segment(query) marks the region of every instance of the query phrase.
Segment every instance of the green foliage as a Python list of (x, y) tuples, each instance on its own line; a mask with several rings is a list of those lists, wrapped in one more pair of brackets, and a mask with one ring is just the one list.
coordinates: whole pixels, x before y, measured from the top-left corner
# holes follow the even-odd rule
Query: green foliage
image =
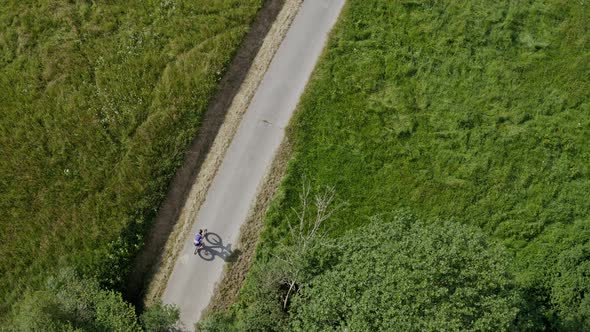
[(176, 323), (179, 320), (180, 314), (179, 308), (169, 304), (164, 304), (160, 301), (146, 309), (140, 317), (140, 321), (145, 332), (165, 332), (170, 330)]
[(520, 287), (526, 290), (530, 319), (541, 321), (549, 328), (587, 329), (587, 300), (590, 281), (587, 275), (589, 233), (585, 230), (590, 221), (590, 206), (587, 202), (590, 180), (590, 43), (587, 20), (590, 15), (590, 6), (583, 2), (552, 0), (517, 2), (504, 0), (484, 1), (423, 1), (349, 0), (300, 104), (300, 109), (290, 128), (290, 135), (294, 141), (294, 153), (279, 197), (267, 217), (267, 226), (257, 253), (257, 264), (264, 265), (288, 236), (287, 216), (300, 205), (299, 194), (306, 177), (316, 187), (335, 186), (339, 198), (350, 206), (336, 214), (324, 227), (330, 236), (338, 237), (369, 222), (368, 216), (387, 216), (390, 211), (406, 208), (423, 220), (441, 219), (478, 226), (489, 236), (502, 242), (516, 257), (512, 266)]
[(130, 332), (141, 330), (136, 318), (133, 306), (125, 302), (119, 293), (101, 289), (97, 281), (90, 279), (81, 279), (72, 269), (60, 270), (58, 275), (48, 279), (44, 289), (27, 293), (22, 301), (14, 308), (12, 318), (8, 330), (15, 331), (120, 331)]
[(551, 295), (552, 300), (560, 310), (561, 324), (569, 330), (590, 330), (590, 295), (590, 284), (588, 281), (590, 274), (590, 243), (583, 245), (578, 245), (562, 252), (559, 256), (556, 268), (557, 274), (554, 280), (554, 284)]
[(183, 156), (186, 146), (195, 135), (209, 100), (215, 92), (219, 81), (263, 0), (177, 0), (116, 2), (112, 1), (26, 1), (8, 0), (0, 8), (0, 203), (0, 315), (6, 312), (27, 287), (41, 288), (46, 274), (61, 265), (75, 265), (89, 275), (97, 276), (104, 285), (121, 288), (131, 258), (142, 243), (142, 235), (165, 193), (167, 184)]
[(195, 325), (195, 330), (198, 332), (237, 332), (234, 322), (235, 322), (235, 318), (230, 313), (220, 312), (215, 312), (203, 319)]
[(514, 327), (521, 300), (508, 271), (509, 258), (500, 246), (489, 243), (480, 231), (455, 223), (426, 224), (403, 216), (391, 222), (380, 221), (349, 233), (339, 239), (333, 240), (332, 247), (338, 249), (330, 254), (339, 260), (310, 281), (295, 298), (290, 309), (290, 330), (297, 331), (479, 331), (505, 331)]
[(511, 258), (500, 244), (490, 243), (482, 232), (475, 227), (450, 222), (425, 224), (406, 214), (398, 214), (390, 221), (374, 220), (368, 225), (323, 242), (321, 246), (314, 246), (303, 259), (307, 278), (298, 280), (298, 291), (289, 303), (287, 310), (283, 310), (283, 299), (288, 291), (289, 281), (283, 260), (275, 255), (263, 264), (258, 261), (243, 287), (239, 302), (227, 312), (213, 313), (197, 325), (197, 331), (207, 332), (222, 331), (485, 331), (504, 331), (512, 329), (539, 329), (540, 320), (535, 321), (535, 309), (528, 308), (509, 270)]
[[(589, 299), (585, 294), (590, 294), (590, 285), (588, 281), (588, 276), (590, 272), (590, 223), (578, 221), (571, 225), (555, 224), (550, 227), (535, 241), (518, 253), (519, 257), (517, 269), (526, 272), (519, 274), (519, 282), (529, 293), (538, 297), (531, 299), (537, 302), (551, 302), (555, 307), (550, 318), (553, 324), (563, 330), (577, 331), (590, 329), (589, 304)], [(546, 261), (555, 263), (550, 269), (546, 269)]]
[(283, 299), (287, 290), (284, 282), (286, 273), (283, 269), (283, 264), (276, 259), (267, 264), (261, 269), (255, 267), (250, 272), (246, 284), (243, 288), (241, 293), (242, 303), (232, 306), (228, 312), (220, 312), (212, 313), (196, 324), (196, 331), (203, 332), (236, 332), (249, 331), (253, 332), (266, 331), (281, 331), (285, 323), (287, 317), (286, 313), (282, 310), (283, 303)]

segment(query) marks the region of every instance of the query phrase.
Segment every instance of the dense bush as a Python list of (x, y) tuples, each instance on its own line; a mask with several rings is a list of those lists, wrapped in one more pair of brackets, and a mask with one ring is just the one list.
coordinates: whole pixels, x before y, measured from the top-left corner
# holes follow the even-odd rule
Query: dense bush
[(179, 319), (180, 315), (180, 309), (170, 304), (164, 304), (160, 301), (159, 301), (148, 308), (140, 317), (140, 321), (143, 328), (146, 332), (165, 332), (169, 331), (171, 326), (174, 326)]
[(58, 332), (66, 331), (89, 332), (109, 331), (126, 332), (166, 332), (175, 326), (179, 318), (179, 309), (171, 305), (165, 305), (158, 303), (146, 309), (138, 321), (134, 307), (122, 299), (121, 294), (115, 291), (102, 289), (96, 279), (82, 277), (71, 268), (63, 268), (55, 275), (48, 278), (45, 285), (39, 290), (27, 292), (24, 297), (13, 309), (6, 326), (0, 327), (0, 331), (21, 332), (39, 331)]
[(125, 302), (119, 294), (113, 291), (101, 289), (95, 280), (81, 278), (71, 269), (63, 270), (57, 275), (48, 279), (44, 289), (28, 293), (14, 310), (12, 320), (7, 331), (53, 331), (57, 332), (66, 331), (120, 331), (137, 332), (142, 330), (138, 324), (133, 306)]
[[(534, 242), (518, 253), (519, 256), (517, 270), (526, 272), (519, 274), (519, 284), (530, 294), (537, 297), (530, 300), (541, 303), (546, 302), (554, 305), (555, 309), (548, 318), (553, 325), (563, 330), (577, 331), (590, 329), (590, 298), (586, 296), (590, 291), (590, 284), (589, 280), (590, 268), (590, 223), (579, 221), (571, 225), (555, 224), (550, 227)], [(550, 269), (546, 268), (547, 261), (554, 264)]]
[(299, 331), (458, 331), (505, 331), (515, 327), (516, 318), (522, 301), (508, 271), (509, 261), (505, 251), (497, 245), (488, 243), (485, 236), (480, 232), (456, 223), (425, 224), (408, 218), (397, 218), (392, 222), (378, 222), (354, 231), (335, 241), (330, 247), (339, 249), (331, 253), (338, 261), (310, 281), (295, 299), (290, 310), (290, 330)]
[(263, 269), (256, 269), (250, 272), (247, 284), (242, 291), (242, 298), (247, 300), (242, 304), (235, 305), (227, 312), (216, 312), (212, 313), (196, 324), (196, 331), (203, 332), (241, 332), (248, 331), (252, 332), (265, 331), (282, 331), (286, 321), (287, 316), (282, 307), (283, 299), (287, 290), (286, 290), (282, 281), (285, 274), (282, 269), (282, 264), (275, 259), (264, 266)]
[(194, 137), (202, 117), (224, 71), (263, 0), (179, 0), (122, 2), (110, 1), (28, 1), (8, 0), (0, 5), (0, 172), (0, 316), (5, 313), (27, 287), (41, 287), (46, 274), (61, 265), (73, 265), (83, 269), (84, 274), (98, 276), (102, 284), (121, 289), (132, 256), (142, 243), (142, 234), (158, 207), (170, 178), (181, 160), (188, 142)]
[(204, 332), (223, 331), (425, 331), (505, 331), (510, 329), (539, 327), (525, 307), (525, 303), (508, 270), (510, 265), (509, 255), (500, 245), (489, 243), (482, 231), (456, 223), (423, 223), (403, 215), (386, 222), (379, 220), (315, 247), (313, 254), (305, 258), (309, 266), (307, 278), (299, 280), (298, 290), (282, 316), (277, 314), (284, 308), (282, 299), (287, 291), (281, 277), (285, 270), (281, 260), (277, 256), (264, 265), (264, 270), (256, 268), (243, 290), (242, 301), (226, 313), (215, 313), (199, 325), (199, 330)]

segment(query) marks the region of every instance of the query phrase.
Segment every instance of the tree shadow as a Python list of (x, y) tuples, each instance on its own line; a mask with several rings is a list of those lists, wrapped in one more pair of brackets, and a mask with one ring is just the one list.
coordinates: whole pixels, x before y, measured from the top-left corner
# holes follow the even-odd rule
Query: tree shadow
[(222, 259), (226, 262), (235, 262), (241, 253), (241, 251), (237, 249), (232, 251), (231, 244), (224, 245), (222, 240), (220, 236), (216, 233), (212, 232), (208, 232), (204, 237), (204, 244), (203, 248), (196, 251), (200, 258), (206, 261), (211, 261), (218, 257)]

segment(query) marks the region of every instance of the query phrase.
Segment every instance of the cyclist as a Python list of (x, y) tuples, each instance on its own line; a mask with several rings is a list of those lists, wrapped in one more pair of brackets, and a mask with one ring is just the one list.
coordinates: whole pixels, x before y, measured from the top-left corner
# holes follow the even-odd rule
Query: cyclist
[(207, 232), (206, 228), (203, 232), (203, 229), (199, 229), (199, 231), (196, 235), (195, 237), (194, 244), (196, 248), (196, 251), (202, 249), (204, 245), (204, 236)]

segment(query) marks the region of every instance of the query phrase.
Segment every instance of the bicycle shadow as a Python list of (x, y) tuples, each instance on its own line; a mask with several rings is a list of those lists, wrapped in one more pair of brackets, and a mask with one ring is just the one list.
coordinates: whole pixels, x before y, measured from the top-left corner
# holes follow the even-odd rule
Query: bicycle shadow
[(200, 258), (206, 261), (211, 261), (218, 257), (222, 259), (226, 262), (234, 262), (241, 253), (241, 250), (232, 250), (231, 244), (224, 245), (221, 238), (217, 233), (212, 232), (208, 232), (204, 237), (204, 244), (203, 248), (197, 251)]

